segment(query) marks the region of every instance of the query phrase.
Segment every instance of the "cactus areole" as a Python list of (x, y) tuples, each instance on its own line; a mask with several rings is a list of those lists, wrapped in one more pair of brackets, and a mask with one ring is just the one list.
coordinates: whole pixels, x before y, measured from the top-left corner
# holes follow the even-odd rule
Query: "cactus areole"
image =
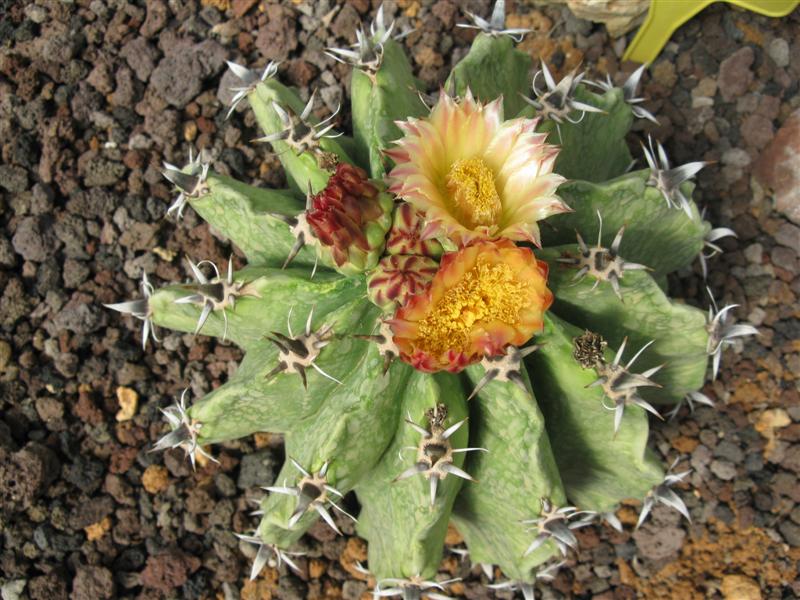
[(711, 357), (715, 376), (723, 346), (755, 329), (731, 323), (730, 306), (705, 312), (667, 297), (664, 276), (702, 257), (711, 231), (692, 199), (690, 178), (703, 163), (672, 168), (661, 145), (643, 144), (646, 169), (635, 170), (625, 137), (642, 108), (631, 105), (642, 69), (622, 87), (595, 85), (573, 71), (558, 82), (544, 64), (536, 74), (530, 57), (513, 46), (525, 31), (505, 28), (502, 1), (488, 20), (470, 14), (478, 35), (435, 99), (425, 94), (382, 11), (353, 48), (330, 49), (330, 56), (353, 65), (351, 95), (352, 133), (337, 134), (334, 119), (316, 120), (313, 100), (281, 84), (275, 63), (255, 72), (229, 64), (241, 81), (232, 109), (252, 109), (268, 145), (285, 167), (288, 190), (254, 187), (214, 172), (211, 158), (200, 153), (183, 168), (166, 165), (165, 175), (179, 189), (170, 213), (179, 216), (188, 205), (238, 249), (247, 266), (222, 272), (202, 256), (187, 257), (195, 281), (155, 288), (144, 274), (142, 298), (109, 306), (144, 322), (143, 343), (161, 327), (224, 338), (245, 350), (244, 361), (226, 383), (200, 399), (182, 397), (164, 412), (170, 427), (155, 448), (183, 448), (194, 463), (214, 456), (212, 445), (266, 431), (284, 435), (287, 460), (276, 481), (265, 480), (255, 532), (241, 532), (241, 541), (258, 546), (252, 577), (266, 564), (299, 568), (293, 546), (316, 519), (322, 518), (336, 531), (351, 518), (368, 544), (368, 570), (378, 596), (443, 597), (450, 582), (436, 579), (449, 524), (461, 532), (470, 561), (499, 567), (506, 579), (492, 585), (532, 595), (535, 581), (553, 576), (557, 560), (578, 544), (574, 529), (602, 519), (621, 528), (614, 511), (623, 499), (640, 499), (648, 511), (658, 501), (690, 515), (673, 484), (682, 482), (647, 449), (648, 414), (659, 416), (664, 405), (711, 403), (701, 392)]

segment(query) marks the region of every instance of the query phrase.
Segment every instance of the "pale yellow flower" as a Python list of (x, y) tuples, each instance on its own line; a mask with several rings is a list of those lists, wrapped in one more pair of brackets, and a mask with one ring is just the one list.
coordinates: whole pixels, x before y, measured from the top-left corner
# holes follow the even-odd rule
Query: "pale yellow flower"
[(552, 172), (559, 147), (545, 143), (546, 134), (534, 132), (539, 119), (519, 118), (503, 121), (502, 97), (483, 106), (468, 93), (460, 102), (443, 93), (427, 118), (397, 122), (404, 134), (387, 153), (397, 164), (390, 173), (391, 191), (411, 204), (424, 215), (427, 224), (423, 237), (446, 237), (461, 247), (477, 239), (507, 238), (518, 241), (529, 241), (539, 246), (540, 239), (537, 222), (551, 215), (571, 210), (555, 193), (565, 178)]

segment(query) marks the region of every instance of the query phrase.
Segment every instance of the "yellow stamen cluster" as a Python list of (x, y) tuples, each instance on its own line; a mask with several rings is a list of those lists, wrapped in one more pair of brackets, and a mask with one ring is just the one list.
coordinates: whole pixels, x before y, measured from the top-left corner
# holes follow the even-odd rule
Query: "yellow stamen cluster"
[(506, 264), (491, 264), (479, 257), (477, 264), (461, 278), (458, 284), (446, 291), (426, 317), (419, 322), (418, 346), (428, 352), (439, 354), (451, 349), (463, 352), (468, 350), (471, 342), (469, 334), (476, 322), (481, 321), (489, 323), (499, 321), (513, 326), (518, 322), (520, 310), (530, 298), (530, 283), (516, 279), (510, 266)]
[(494, 174), (482, 159), (477, 157), (455, 161), (451, 167), (446, 177), (446, 185), (455, 208), (461, 216), (462, 224), (470, 228), (496, 225), (502, 211), (502, 204), (496, 188)]

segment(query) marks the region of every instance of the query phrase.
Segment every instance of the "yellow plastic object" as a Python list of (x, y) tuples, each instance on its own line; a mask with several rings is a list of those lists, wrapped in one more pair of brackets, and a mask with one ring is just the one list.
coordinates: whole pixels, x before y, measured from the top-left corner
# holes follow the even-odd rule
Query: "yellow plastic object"
[(719, 1), (727, 2), (751, 11), (773, 17), (785, 16), (800, 4), (800, 0), (652, 0), (646, 19), (623, 56), (623, 60), (628, 60), (644, 64), (652, 63), (656, 58), (675, 30), (712, 3)]

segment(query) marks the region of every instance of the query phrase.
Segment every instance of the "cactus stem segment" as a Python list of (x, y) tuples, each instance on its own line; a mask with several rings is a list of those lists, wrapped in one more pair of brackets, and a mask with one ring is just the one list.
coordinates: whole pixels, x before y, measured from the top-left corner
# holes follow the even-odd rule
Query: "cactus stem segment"
[(524, 348), (510, 346), (505, 354), (496, 356), (487, 356), (482, 359), (481, 364), (485, 370), (485, 374), (478, 382), (467, 400), (471, 400), (489, 383), (494, 380), (501, 382), (513, 382), (526, 394), (530, 394), (521, 372), (523, 359), (530, 354), (539, 349), (539, 345), (535, 344)]
[(379, 354), (384, 358), (383, 375), (385, 375), (392, 363), (399, 355), (399, 350), (393, 339), (393, 333), (391, 327), (388, 322), (382, 320), (377, 333), (369, 335), (353, 335), (357, 339), (363, 339), (377, 344)]
[(316, 124), (312, 124), (309, 119), (311, 114), (316, 96), (315, 89), (301, 113), (297, 115), (290, 109), (286, 109), (276, 102), (271, 103), (281, 122), (282, 129), (274, 133), (255, 139), (254, 142), (267, 143), (282, 141), (286, 144), (298, 155), (306, 152), (310, 152), (315, 155), (320, 165), (325, 168), (330, 167), (337, 162), (336, 157), (321, 148), (320, 143), (321, 138), (336, 138), (343, 134), (328, 135), (334, 126), (333, 120), (339, 112), (340, 106), (330, 116)]
[(580, 234), (576, 231), (577, 240), (581, 256), (573, 257), (567, 255), (557, 259), (558, 262), (573, 266), (579, 269), (573, 279), (576, 283), (588, 275), (592, 276), (595, 280), (592, 290), (602, 281), (609, 282), (614, 292), (621, 301), (623, 301), (620, 288), (619, 281), (623, 278), (625, 271), (638, 270), (650, 270), (647, 266), (636, 263), (627, 262), (618, 254), (624, 232), (625, 226), (620, 228), (609, 249), (602, 247), (602, 217), (599, 210), (597, 214), (600, 222), (597, 245), (591, 248), (587, 246)]
[(235, 536), (241, 540), (258, 546), (258, 550), (251, 569), (250, 580), (254, 580), (263, 568), (268, 564), (272, 567), (277, 568), (284, 562), (293, 570), (300, 575), (301, 571), (291, 557), (294, 556), (303, 556), (305, 553), (295, 552), (288, 552), (280, 549), (274, 545), (266, 544), (263, 540), (256, 536), (248, 536), (236, 533)]
[(152, 448), (151, 452), (181, 447), (190, 459), (193, 470), (196, 470), (196, 459), (197, 453), (214, 462), (219, 463), (219, 461), (205, 451), (198, 442), (198, 436), (203, 424), (189, 416), (186, 407), (186, 395), (189, 389), (185, 389), (182, 393), (180, 399), (176, 404), (165, 409), (160, 409), (172, 428), (171, 432), (160, 438)]
[(337, 534), (342, 535), (326, 506), (327, 503), (341, 513), (356, 522), (354, 517), (341, 508), (330, 495), (342, 498), (343, 494), (327, 483), (327, 472), (330, 464), (327, 460), (318, 472), (313, 475), (302, 467), (295, 459), (290, 458), (292, 464), (303, 476), (295, 487), (279, 486), (269, 486), (261, 488), (267, 491), (280, 494), (291, 495), (297, 497), (297, 504), (295, 510), (289, 519), (288, 524), (289, 528), (293, 527), (303, 515), (310, 511), (316, 511)]
[(185, 168), (181, 169), (167, 162), (163, 162), (164, 168), (162, 172), (163, 176), (177, 187), (180, 193), (176, 199), (167, 210), (167, 215), (177, 213), (178, 219), (182, 218), (185, 207), (189, 200), (193, 198), (199, 198), (209, 193), (207, 181), (210, 163), (203, 151), (199, 152), (197, 158), (193, 157), (193, 152), (190, 148), (189, 163)]
[(471, 29), (476, 29), (487, 35), (495, 37), (503, 35), (507, 35), (513, 39), (517, 43), (521, 42), (525, 35), (531, 31), (531, 29), (525, 28), (506, 28), (505, 0), (496, 0), (489, 21), (469, 11), (465, 11), (472, 23), (460, 23), (456, 24), (457, 27)]
[(110, 304), (104, 304), (105, 307), (126, 314), (130, 314), (143, 322), (142, 327), (142, 349), (146, 349), (147, 341), (151, 335), (155, 343), (160, 341), (157, 337), (152, 319), (152, 311), (149, 306), (148, 300), (154, 294), (154, 288), (148, 279), (147, 274), (143, 272), (140, 286), (144, 297), (140, 299), (118, 303)]
[[(565, 120), (573, 124), (580, 123), (588, 112), (605, 113), (603, 110), (575, 99), (575, 93), (578, 85), (585, 78), (585, 73), (576, 74), (576, 69), (567, 75), (557, 84), (547, 66), (546, 61), (541, 61), (541, 68), (534, 76), (532, 82), (532, 88), (535, 98), (529, 98), (523, 95), (523, 99), (537, 110), (542, 118), (549, 119), (556, 123), (560, 141), (561, 137), (560, 126)], [(540, 74), (544, 78), (545, 88), (541, 89), (538, 84)], [(577, 118), (570, 115), (577, 110), (581, 115)]]
[(449, 597), (432, 590), (438, 590), (444, 592), (447, 585), (460, 581), (460, 578), (454, 578), (440, 582), (423, 580), (419, 575), (407, 579), (393, 578), (388, 578), (377, 582), (373, 595), (377, 598), (381, 597), (402, 596), (403, 600), (419, 600), (424, 597), (433, 600), (449, 600)]
[(693, 177), (703, 168), (710, 163), (703, 161), (696, 161), (672, 168), (663, 146), (660, 142), (656, 142), (656, 149), (654, 149), (652, 137), (648, 136), (648, 147), (642, 144), (644, 155), (651, 172), (647, 183), (659, 190), (670, 208), (682, 208), (689, 218), (693, 217), (690, 203), (680, 188), (683, 183)]
[[(488, 585), (489, 589), (498, 590), (516, 591), (518, 590), (522, 593), (525, 600), (535, 600), (534, 582), (507, 581)], [(567, 561), (560, 561), (538, 571), (535, 576), (536, 579), (546, 581), (552, 580), (557, 572)]]
[(541, 510), (539, 518), (521, 521), (524, 525), (532, 525), (531, 530), (538, 534), (523, 555), (527, 556), (547, 541), (552, 540), (562, 555), (566, 556), (568, 548), (577, 549), (577, 539), (571, 530), (586, 526), (586, 522), (579, 520), (570, 522), (570, 520), (583, 513), (572, 506), (558, 508), (547, 498), (541, 498)]
[(296, 373), (300, 375), (303, 385), (307, 390), (307, 379), (305, 371), (310, 366), (325, 377), (339, 384), (343, 383), (322, 370), (315, 362), (324, 347), (331, 341), (333, 334), (331, 325), (324, 325), (316, 331), (312, 331), (311, 325), (313, 316), (313, 306), (307, 319), (304, 333), (298, 336), (294, 336), (289, 321), (291, 314), (291, 308), (287, 317), (288, 336), (274, 331), (267, 338), (275, 344), (279, 350), (278, 363), (266, 376), (267, 381), (282, 372), (289, 374)]
[(627, 336), (620, 346), (612, 363), (608, 364), (604, 360), (595, 363), (594, 368), (599, 377), (587, 387), (601, 386), (606, 397), (612, 402), (612, 406), (603, 405), (606, 409), (614, 411), (614, 437), (618, 432), (626, 406), (635, 405), (653, 414), (660, 419), (664, 419), (652, 405), (640, 397), (637, 391), (638, 387), (662, 387), (649, 378), (660, 370), (664, 365), (656, 366), (640, 374), (630, 372), (629, 369), (646, 348), (653, 344), (654, 340), (646, 343), (623, 367), (620, 362), (627, 343)]
[[(182, 286), (194, 293), (174, 300), (178, 304), (195, 304), (203, 307), (197, 323), (194, 334), (198, 334), (213, 311), (222, 311), (224, 321), (223, 340), (226, 339), (228, 326), (227, 309), (234, 310), (236, 299), (247, 296), (261, 298), (260, 294), (246, 282), (234, 282), (233, 277), (232, 255), (229, 259), (226, 277), (223, 279), (216, 264), (208, 260), (204, 260), (196, 264), (187, 259), (197, 284)], [(205, 263), (211, 266), (215, 273), (215, 277), (209, 280), (202, 272), (199, 267)]]
[(426, 411), (426, 417), (429, 423), (428, 430), (417, 424), (408, 416), (406, 422), (423, 437), (416, 448), (417, 456), (415, 464), (404, 471), (395, 478), (393, 482), (403, 480), (421, 474), (430, 481), (430, 503), (432, 507), (435, 503), (439, 481), (444, 479), (450, 474), (474, 482), (472, 477), (453, 463), (453, 454), (474, 451), (489, 451), (483, 448), (470, 448), (452, 449), (449, 439), (467, 420), (466, 418), (445, 429), (443, 425), (447, 415), (447, 407), (441, 403)]
[(740, 306), (736, 304), (726, 305), (720, 310), (709, 288), (706, 288), (711, 302), (709, 309), (706, 326), (709, 336), (707, 346), (707, 352), (712, 358), (712, 380), (717, 378), (722, 351), (726, 345), (732, 344), (735, 338), (751, 335), (758, 335), (758, 330), (748, 323), (740, 324), (733, 322), (728, 322), (728, 315), (731, 310)]
[(412, 33), (414, 28), (392, 36), (395, 24), (393, 19), (387, 28), (385, 22), (383, 4), (377, 10), (376, 15), (369, 28), (369, 36), (362, 25), (356, 31), (357, 42), (346, 48), (329, 47), (325, 52), (326, 55), (338, 62), (350, 65), (363, 71), (373, 80), (383, 61), (384, 45), (391, 39), (400, 40)]
[(259, 83), (273, 77), (277, 74), (279, 62), (271, 61), (267, 64), (260, 76), (257, 72), (231, 61), (225, 61), (232, 73), (242, 81), (243, 85), (230, 88), (228, 89), (234, 93), (229, 111), (226, 114), (225, 119), (227, 120), (236, 108)]
[(685, 504), (681, 498), (671, 488), (672, 486), (682, 482), (691, 470), (684, 471), (680, 473), (672, 473), (672, 471), (679, 461), (679, 457), (672, 464), (668, 470), (663, 482), (654, 487), (647, 495), (644, 500), (642, 509), (636, 527), (637, 530), (646, 519), (654, 506), (658, 503), (663, 504), (677, 511), (691, 523), (691, 517)]
[[(631, 74), (622, 86), (623, 96), (625, 102), (629, 105), (632, 112), (637, 118), (644, 118), (656, 124), (660, 123), (651, 113), (638, 104), (645, 102), (645, 98), (636, 96), (636, 91), (640, 83), (641, 77), (648, 66), (647, 64), (643, 64)], [(606, 81), (587, 81), (588, 84), (596, 86), (605, 92), (609, 91), (615, 87), (611, 79), (610, 75), (606, 75)]]

